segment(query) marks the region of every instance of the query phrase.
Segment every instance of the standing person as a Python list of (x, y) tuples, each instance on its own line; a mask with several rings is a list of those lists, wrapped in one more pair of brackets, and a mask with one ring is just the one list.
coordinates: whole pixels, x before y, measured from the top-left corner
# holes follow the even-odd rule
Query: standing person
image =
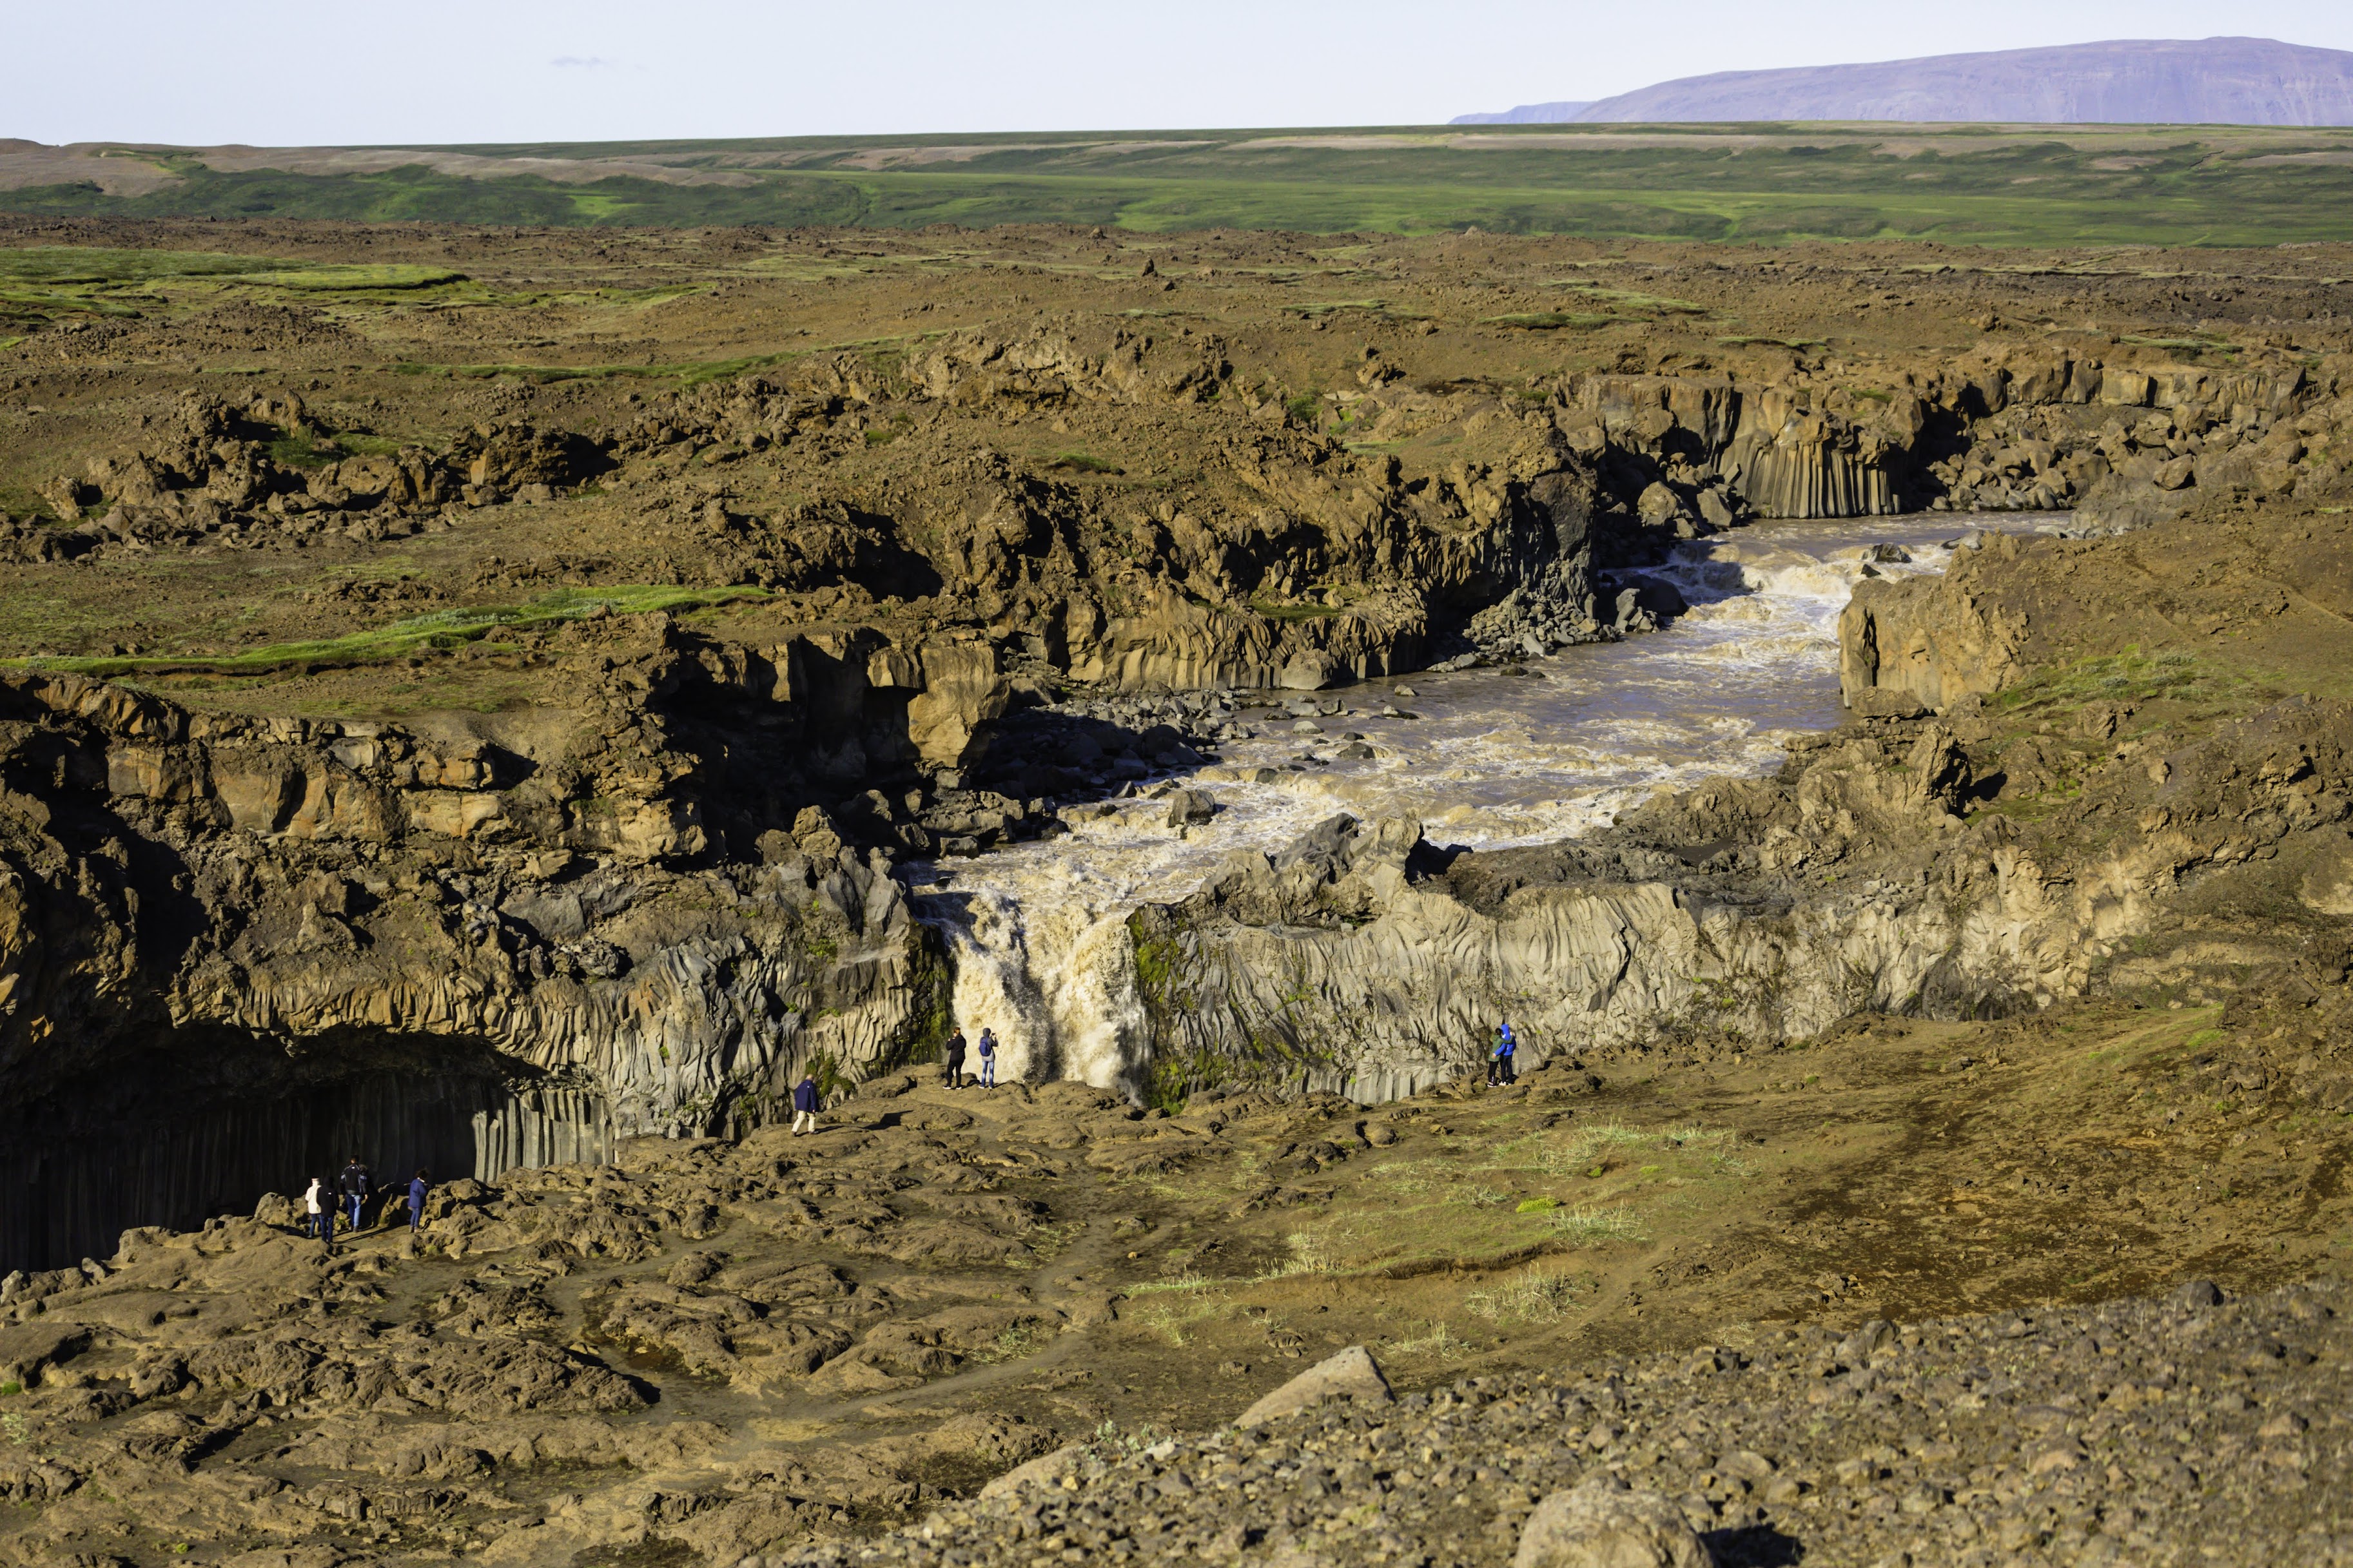
[(1499, 1026), (1498, 1038), (1492, 1053), (1487, 1080), (1490, 1087), (1512, 1085), (1515, 1081), (1514, 1058), (1516, 1044), (1511, 1026), (1506, 1021)]
[(998, 1045), (991, 1030), (984, 1026), (979, 1037), (977, 1047), (981, 1068), (981, 1087), (991, 1090), (995, 1086), (996, 1060)]
[(420, 1231), (422, 1213), (429, 1188), (428, 1172), (420, 1168), (410, 1182), (407, 1188), (408, 1208), (408, 1227), (413, 1237)]
[(356, 1155), (350, 1156), (339, 1180), (339, 1192), (348, 1211), (349, 1229), (355, 1234), (361, 1229), (364, 1205), (372, 1187), (371, 1174)]
[(952, 1089), (961, 1089), (967, 1043), (961, 1030), (956, 1029), (944, 1045), (946, 1085)]
[(819, 1093), (812, 1075), (806, 1074), (794, 1089), (792, 1097), (796, 1114), (790, 1134), (797, 1137), (805, 1131), (812, 1133), (816, 1131), (816, 1121), (819, 1104)]
[(314, 1175), (303, 1195), (306, 1221), (306, 1235), (327, 1242), (332, 1237), (332, 1222), (325, 1198), (326, 1184), (323, 1179)]

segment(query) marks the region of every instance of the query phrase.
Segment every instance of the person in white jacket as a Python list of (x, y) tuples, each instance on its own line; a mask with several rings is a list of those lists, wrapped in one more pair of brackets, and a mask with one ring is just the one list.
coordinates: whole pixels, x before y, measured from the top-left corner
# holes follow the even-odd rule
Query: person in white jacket
[(303, 1197), (309, 1232), (325, 1244), (332, 1245), (332, 1215), (325, 1209), (325, 1184), (322, 1178), (313, 1175)]

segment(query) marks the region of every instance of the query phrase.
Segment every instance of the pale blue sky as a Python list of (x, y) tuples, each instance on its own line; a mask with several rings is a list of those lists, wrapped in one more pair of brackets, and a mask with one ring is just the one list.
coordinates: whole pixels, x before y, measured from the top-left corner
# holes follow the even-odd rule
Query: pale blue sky
[(1388, 0), (1157, 0), (1150, 5), (710, 0), (618, 5), (607, 0), (421, 0), (363, 5), (232, 0), (0, 0), (0, 134), (51, 142), (98, 140), (287, 144), (577, 140), (932, 132), (1419, 123), (1531, 101), (1598, 97), (1688, 74), (2128, 37), (2201, 37), (2229, 32), (2353, 50), (2353, 3), (2343, 0), (2254, 0), (2233, 7), (2162, 0), (1980, 0), (1939, 5), (1906, 0), (1451, 0), (1413, 5)]

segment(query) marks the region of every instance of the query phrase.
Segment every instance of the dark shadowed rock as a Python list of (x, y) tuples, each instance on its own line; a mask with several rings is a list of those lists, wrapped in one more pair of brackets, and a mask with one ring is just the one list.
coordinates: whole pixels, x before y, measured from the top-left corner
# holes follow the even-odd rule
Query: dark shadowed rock
[(2219, 1306), (2224, 1301), (2224, 1295), (2212, 1280), (2196, 1279), (2183, 1284), (2174, 1291), (2171, 1300), (2176, 1306), (2191, 1310), (2200, 1310)]

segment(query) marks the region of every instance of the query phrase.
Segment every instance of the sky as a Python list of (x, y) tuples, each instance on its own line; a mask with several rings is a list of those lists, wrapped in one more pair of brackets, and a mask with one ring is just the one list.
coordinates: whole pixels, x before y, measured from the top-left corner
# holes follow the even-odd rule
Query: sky
[(1095, 0), (757, 3), (754, 0), (405, 0), (397, 5), (302, 5), (251, 0), (0, 0), (0, 137), (212, 145), (417, 144), (974, 132), (1425, 123), (1530, 102), (1603, 97), (1680, 76), (2131, 37), (2203, 37), (2227, 32), (2353, 50), (2353, 5), (2345, 0), (2254, 0), (2232, 7), (2164, 0), (1973, 0), (1965, 7), (1888, 0)]

